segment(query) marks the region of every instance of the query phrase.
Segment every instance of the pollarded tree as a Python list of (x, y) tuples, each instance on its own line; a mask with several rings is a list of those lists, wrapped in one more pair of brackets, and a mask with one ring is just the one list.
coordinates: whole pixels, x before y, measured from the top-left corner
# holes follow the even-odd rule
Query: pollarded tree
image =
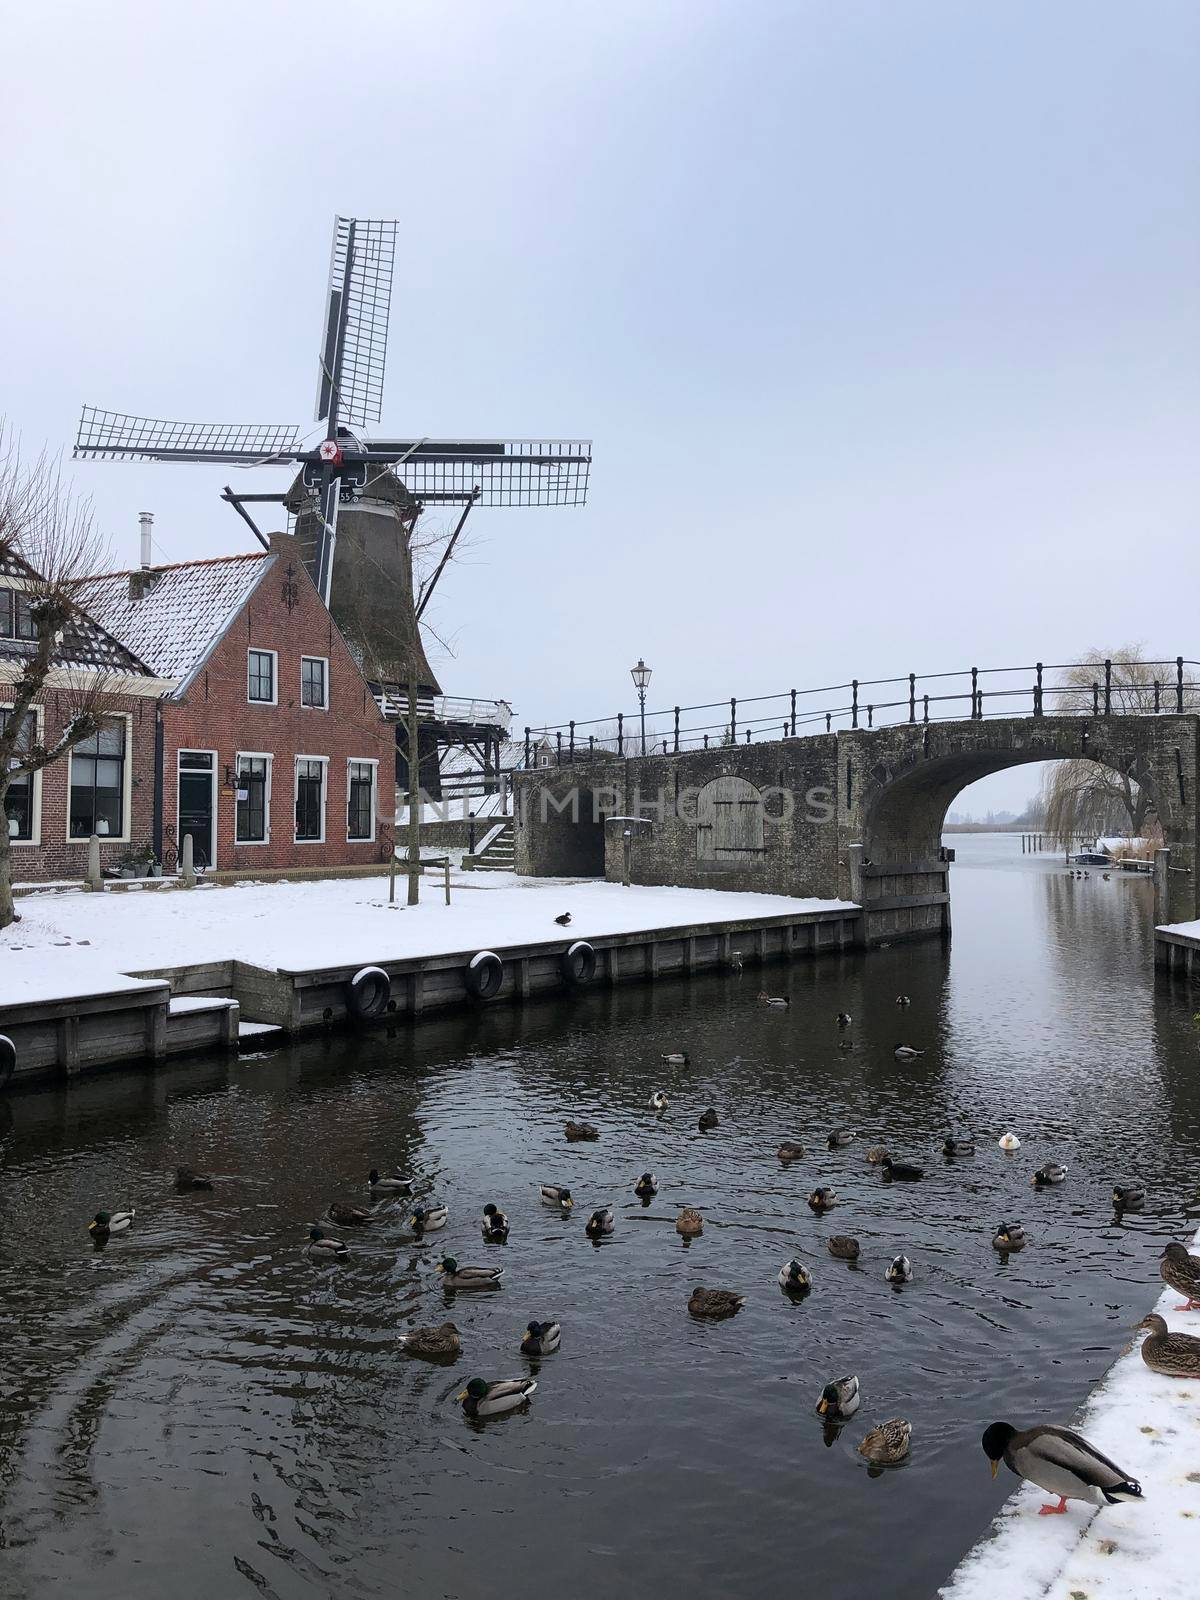
[[(1045, 810), (1044, 828), (1065, 848), (1078, 838), (1122, 834), (1138, 838), (1161, 834), (1152, 799), (1133, 779), (1091, 760), (1069, 760), (1052, 764), (1043, 778), (1041, 800)], [(1148, 661), (1140, 644), (1108, 653), (1090, 650), (1064, 677), (1065, 686), (1055, 694), (1055, 709), (1070, 714), (1092, 714), (1098, 684), (1104, 687), (1106, 660), (1110, 665), (1110, 703), (1114, 714), (1154, 714), (1157, 682), (1160, 686), (1157, 698), (1162, 708), (1176, 708), (1174, 667)], [(1184, 709), (1195, 710), (1200, 706), (1200, 696), (1194, 688), (1184, 687)]]
[[(44, 455), (26, 465), (13, 438), (0, 428), (0, 930), (16, 920), (12, 891), (9, 816), (21, 787), (30, 792), (33, 775), (58, 761), (75, 745), (99, 731), (116, 678), (101, 666), (82, 663), (89, 653), (79, 647), (84, 634), (97, 631), (83, 611), (87, 576), (103, 568), (105, 552), (96, 534), (90, 503), (77, 499), (62, 480), (60, 467)], [(40, 738), (36, 708), (47, 688), (53, 688), (60, 720), (53, 739)]]

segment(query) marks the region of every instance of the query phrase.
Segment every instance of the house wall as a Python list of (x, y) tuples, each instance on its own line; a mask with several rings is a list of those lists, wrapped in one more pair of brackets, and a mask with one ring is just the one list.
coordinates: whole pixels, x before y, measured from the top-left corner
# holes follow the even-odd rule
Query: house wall
[[(205, 750), (216, 752), (216, 867), (223, 870), (352, 865), (386, 860), (391, 850), (394, 809), (394, 739), (343, 640), (308, 577), (291, 539), (277, 535), (271, 542), (275, 561), (190, 684), (163, 705), (164, 737), (163, 815), (165, 860), (177, 849), (178, 751)], [(270, 755), (269, 838), (266, 843), (236, 843), (236, 794), (224, 780), (235, 772), (238, 753)], [(295, 761), (297, 756), (327, 757), (324, 842), (295, 841)], [(348, 761), (377, 761), (375, 838), (365, 842), (347, 841)], [(252, 648), (276, 651), (276, 705), (250, 704), (247, 691), (247, 651)], [(328, 658), (328, 707), (322, 710), (301, 706), (301, 656)]]
[[(87, 841), (73, 843), (67, 839), (70, 756), (65, 756), (34, 776), (34, 843), (11, 840), (12, 877), (15, 883), (83, 878), (87, 864)], [(125, 830), (121, 838), (101, 839), (101, 865), (103, 871), (133, 851), (150, 846), (153, 826), (155, 730), (158, 702), (153, 696), (114, 695), (106, 702), (109, 712), (127, 717)], [(50, 745), (59, 737), (72, 709), (69, 697), (48, 689), (34, 704), (43, 724), (38, 739)], [(0, 705), (6, 705), (11, 697), (10, 686), (0, 683)]]

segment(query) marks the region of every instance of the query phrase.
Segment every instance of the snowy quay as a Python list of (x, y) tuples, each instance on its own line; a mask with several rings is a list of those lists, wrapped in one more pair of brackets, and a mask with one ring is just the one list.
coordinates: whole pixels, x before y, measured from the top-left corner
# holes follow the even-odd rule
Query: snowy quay
[(1200, 983), (1200, 919), (1186, 922), (1158, 926), (1155, 930), (1154, 954), (1156, 967), (1174, 977), (1183, 979), (1188, 984)]
[[(1047, 1600), (1189, 1600), (1196, 1592), (1196, 1527), (1200, 1513), (1200, 1383), (1159, 1375), (1144, 1364), (1135, 1338), (1094, 1390), (1072, 1426), (1137, 1480), (1145, 1498), (1099, 1509), (1073, 1500), (1063, 1516), (1042, 1516), (1039, 1509), (1053, 1498), (1032, 1484), (1023, 1484), (1010, 1497), (984, 1537), (955, 1570), (939, 1594), (946, 1600)], [(1175, 1332), (1194, 1332), (1195, 1317), (1178, 1316), (1179, 1295), (1166, 1289), (1153, 1308)], [(1198, 1233), (1190, 1247), (1194, 1253), (1200, 1243)]]
[(858, 943), (860, 907), (848, 902), (546, 879), (535, 881), (453, 872), (450, 906), (428, 879), (419, 906), (403, 906), (403, 879), (392, 902), (387, 877), (178, 888), (170, 885), (95, 895), (72, 892), (22, 896), (22, 920), (0, 935), (0, 1033), (12, 1041), (13, 1082), (52, 1078), (113, 1064), (155, 1060), (192, 1050), (251, 1044), (316, 1028), (408, 1018), (449, 1008), (533, 999), (539, 995), (841, 951)]

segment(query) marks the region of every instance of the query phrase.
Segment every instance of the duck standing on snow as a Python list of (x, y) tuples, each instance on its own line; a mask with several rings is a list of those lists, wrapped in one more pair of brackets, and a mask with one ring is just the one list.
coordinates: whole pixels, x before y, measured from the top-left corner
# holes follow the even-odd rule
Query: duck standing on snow
[(895, 1045), (894, 1056), (898, 1061), (905, 1062), (911, 1061), (924, 1056), (925, 1050), (917, 1049), (902, 1043)]
[(1200, 1258), (1190, 1255), (1184, 1246), (1177, 1242), (1171, 1242), (1165, 1247), (1160, 1260), (1160, 1276), (1167, 1285), (1186, 1298), (1186, 1303), (1176, 1308), (1181, 1311), (1200, 1310)]
[(499, 1210), (494, 1203), (488, 1203), (484, 1208), (482, 1223), (482, 1234), (485, 1241), (495, 1243), (506, 1243), (509, 1236), (509, 1224), (506, 1214)]
[(567, 912), (557, 916), (553, 919), (557, 925), (565, 927), (569, 925), (571, 921), (571, 913)]
[(536, 1358), (557, 1351), (561, 1342), (561, 1327), (557, 1321), (547, 1320), (543, 1321), (533, 1320), (528, 1324), (521, 1342), (521, 1350), (525, 1355)]
[(466, 1416), (472, 1419), (501, 1415), (525, 1404), (537, 1389), (537, 1382), (531, 1378), (493, 1382), (474, 1377), (457, 1397)]
[(1138, 1323), (1138, 1330), (1147, 1330), (1148, 1335), (1141, 1345), (1142, 1360), (1154, 1371), (1164, 1375), (1189, 1379), (1200, 1378), (1200, 1338), (1187, 1334), (1170, 1332), (1164, 1318), (1156, 1314), (1149, 1314)]
[(1019, 1431), (1006, 1422), (993, 1422), (982, 1435), (982, 1447), (991, 1464), (992, 1477), (996, 1476), (1001, 1461), (1016, 1475), (1059, 1497), (1057, 1505), (1042, 1505), (1039, 1515), (1065, 1514), (1067, 1499), (1083, 1500), (1099, 1506), (1143, 1498), (1140, 1485), (1081, 1436), (1068, 1429), (1047, 1425)]
[(845, 1422), (858, 1410), (860, 1403), (860, 1379), (854, 1375), (848, 1375), (824, 1385), (816, 1407), (817, 1413), (830, 1422)]

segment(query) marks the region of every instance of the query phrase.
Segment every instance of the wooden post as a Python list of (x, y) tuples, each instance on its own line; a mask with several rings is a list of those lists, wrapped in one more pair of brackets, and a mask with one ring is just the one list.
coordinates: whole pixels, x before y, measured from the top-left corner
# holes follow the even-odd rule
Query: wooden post
[(410, 675), (408, 682), (407, 726), (408, 730), (408, 881), (407, 902), (410, 907), (419, 903), (420, 867), (420, 806), (419, 745), (416, 679)]
[(448, 855), (444, 863), (444, 881), (445, 903), (448, 907), (451, 903), (450, 863)]

